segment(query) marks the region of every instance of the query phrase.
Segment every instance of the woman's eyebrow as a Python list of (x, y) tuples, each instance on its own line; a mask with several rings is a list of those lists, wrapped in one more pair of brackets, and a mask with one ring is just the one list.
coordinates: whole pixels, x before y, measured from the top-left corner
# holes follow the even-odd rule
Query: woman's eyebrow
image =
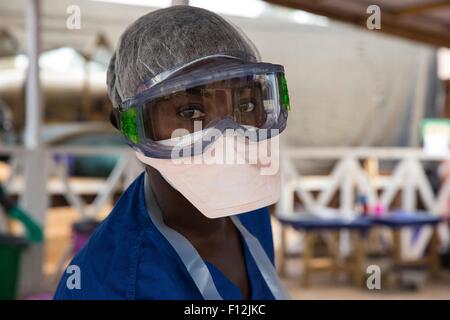
[(187, 89), (186, 92), (187, 93), (191, 95), (193, 95), (202, 96), (203, 94), (203, 90), (205, 89), (195, 88), (189, 88), (191, 89)]
[(186, 92), (187, 94), (202, 97), (211, 97), (211, 95), (210, 91), (213, 90), (217, 90), (215, 89), (197, 88), (190, 88), (192, 89), (187, 89)]

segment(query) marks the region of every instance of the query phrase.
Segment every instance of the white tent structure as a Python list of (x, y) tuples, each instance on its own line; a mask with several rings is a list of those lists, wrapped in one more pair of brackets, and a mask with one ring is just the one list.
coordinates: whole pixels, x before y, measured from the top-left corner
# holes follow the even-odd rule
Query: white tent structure
[[(252, 18), (228, 15), (226, 17), (245, 31), (258, 47), (264, 60), (283, 64), (286, 68), (293, 108), (290, 121), (296, 124), (296, 131), (288, 129), (287, 139), (292, 145), (307, 146), (337, 146), (341, 145), (366, 146), (418, 146), (418, 122), (425, 116), (431, 117), (439, 115), (441, 105), (437, 93), (440, 88), (436, 74), (436, 50), (432, 47), (390, 36), (384, 36), (376, 31), (366, 31), (331, 21), (299, 11), (290, 12), (281, 8), (264, 6), (258, 15)], [(71, 1), (41, 1), (42, 12), (41, 25), (41, 51), (62, 47), (71, 47), (81, 52), (89, 53), (97, 40), (99, 34), (105, 35), (109, 43), (114, 45), (127, 25), (144, 13), (156, 8), (151, 7), (132, 6), (104, 1), (78, 0), (75, 5), (80, 11), (80, 29), (69, 29), (73, 14), (77, 13)], [(25, 50), (25, 22), (24, 18), (25, 0), (1, 2), (0, 7), (0, 29), (5, 28), (18, 40), (21, 49)], [(94, 84), (101, 89), (104, 78), (98, 78)], [(168, 5), (169, 1), (149, 1)], [(96, 15), (102, 11), (101, 23)], [(354, 114), (358, 114), (357, 121), (353, 121)], [(327, 134), (332, 129), (333, 135)]]

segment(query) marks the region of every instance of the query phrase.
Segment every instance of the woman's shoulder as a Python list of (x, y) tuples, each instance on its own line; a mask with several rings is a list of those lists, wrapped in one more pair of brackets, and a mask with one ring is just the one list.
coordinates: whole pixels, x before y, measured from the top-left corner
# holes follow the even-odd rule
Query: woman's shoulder
[[(132, 294), (139, 255), (139, 251), (146, 228), (140, 213), (142, 204), (139, 193), (142, 186), (141, 175), (129, 187), (122, 195), (109, 215), (97, 228), (87, 243), (73, 259), (63, 274), (55, 295), (55, 299), (120, 299), (133, 298)], [(79, 286), (70, 283), (77, 280)]]
[(268, 207), (264, 207), (252, 211), (240, 214), (238, 216), (240, 220), (245, 226), (249, 231), (261, 229), (264, 230), (268, 228), (266, 227), (270, 227), (270, 216)]
[[(55, 299), (128, 299), (133, 298), (129, 293), (133, 285), (133, 270), (136, 270), (136, 264), (138, 263), (139, 241), (139, 233), (131, 230), (117, 228), (114, 224), (118, 224), (118, 221), (106, 219), (98, 228), (87, 243), (76, 255), (70, 263), (63, 274), (59, 284), (58, 289), (55, 295)], [(78, 287), (73, 284), (74, 281), (78, 281)]]

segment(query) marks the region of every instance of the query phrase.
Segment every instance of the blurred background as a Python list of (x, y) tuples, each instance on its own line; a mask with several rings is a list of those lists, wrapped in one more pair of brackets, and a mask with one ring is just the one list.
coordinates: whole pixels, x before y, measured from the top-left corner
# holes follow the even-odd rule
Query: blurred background
[(242, 29), (258, 47), (263, 61), (285, 65), (292, 107), (287, 128), (282, 137), (282, 164), (283, 186), (281, 200), (271, 209), (278, 271), (293, 299), (450, 299), (449, 224), (450, 202), (450, 2), (440, 0), (324, 0), (318, 1), (296, 0), (59, 0), (1, 0), (0, 8), (0, 299), (50, 299), (58, 280), (70, 259), (86, 242), (100, 221), (106, 217), (120, 194), (142, 169), (120, 135), (109, 123), (110, 102), (106, 92), (106, 69), (118, 38), (128, 25), (147, 12), (172, 5), (187, 4), (217, 12)]

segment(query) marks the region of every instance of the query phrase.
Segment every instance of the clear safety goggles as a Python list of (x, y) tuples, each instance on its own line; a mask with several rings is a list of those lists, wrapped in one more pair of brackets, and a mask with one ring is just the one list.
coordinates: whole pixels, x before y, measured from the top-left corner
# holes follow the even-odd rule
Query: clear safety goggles
[[(148, 157), (170, 159), (175, 154), (182, 157), (200, 154), (218, 138), (218, 134), (223, 133), (228, 129), (239, 131), (251, 140), (256, 141), (268, 139), (282, 131), (286, 127), (287, 116), (290, 109), (288, 92), (283, 66), (267, 63), (246, 63), (237, 59), (225, 59), (221, 58), (195, 63), (176, 71), (171, 72), (169, 76), (160, 75), (141, 87), (137, 95), (123, 103), (115, 112), (119, 127), (131, 146), (139, 150)], [(186, 151), (180, 153), (180, 149)]]

